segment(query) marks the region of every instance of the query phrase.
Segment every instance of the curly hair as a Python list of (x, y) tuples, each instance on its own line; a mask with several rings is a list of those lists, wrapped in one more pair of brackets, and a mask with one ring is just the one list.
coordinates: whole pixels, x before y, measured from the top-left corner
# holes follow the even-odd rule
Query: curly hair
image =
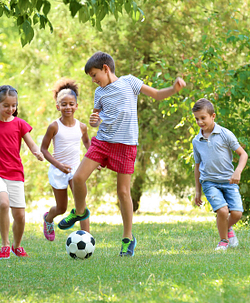
[(53, 93), (53, 97), (56, 101), (58, 104), (58, 93), (59, 95), (60, 91), (65, 90), (65, 94), (66, 93), (70, 95), (74, 95), (76, 98), (77, 100), (78, 94), (78, 86), (74, 80), (66, 78), (61, 78), (54, 84)]

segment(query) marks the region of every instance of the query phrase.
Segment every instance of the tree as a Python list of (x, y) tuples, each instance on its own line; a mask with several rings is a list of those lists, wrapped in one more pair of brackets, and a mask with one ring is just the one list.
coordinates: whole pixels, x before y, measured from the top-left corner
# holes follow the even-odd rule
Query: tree
[[(241, 12), (241, 15), (233, 6), (224, 11), (225, 15), (229, 16), (227, 27), (225, 27), (224, 18), (217, 13), (211, 15), (210, 22), (215, 24), (214, 32), (209, 31), (207, 26), (205, 26), (202, 38), (203, 44), (199, 56), (184, 59), (186, 80), (189, 84), (189, 93), (185, 103), (181, 106), (186, 109), (186, 113), (179, 125), (181, 127), (185, 126), (190, 132), (190, 142), (199, 130), (199, 128), (196, 124), (190, 109), (198, 99), (204, 97), (210, 100), (214, 104), (217, 115), (216, 122), (232, 131), (250, 157), (250, 142), (249, 138), (250, 132), (249, 120), (250, 106), (250, 98), (249, 94), (250, 88), (250, 36), (249, 25), (247, 21), (247, 12)], [(242, 173), (240, 187), (243, 201), (244, 213), (245, 217), (250, 221), (250, 189), (249, 184), (250, 172), (249, 161)], [(191, 148), (180, 153), (180, 157), (185, 158), (190, 167), (194, 166)], [(233, 160), (234, 165), (237, 166), (238, 162), (238, 157), (235, 153)], [(183, 142), (180, 141), (180, 147)]]
[[(40, 29), (44, 29), (47, 25), (53, 33), (53, 26), (48, 16), (52, 7), (52, 0), (9, 0), (11, 1), (4, 0), (0, 0), (0, 18), (4, 14), (9, 18), (14, 19), (19, 30), (22, 46), (24, 46), (32, 41), (34, 37), (34, 27), (38, 24)], [(129, 16), (130, 15), (134, 20), (138, 20), (143, 13), (141, 9), (137, 5), (135, 1), (131, 0), (63, 0), (64, 5), (67, 6), (73, 19), (77, 14), (78, 16), (79, 22), (84, 23), (88, 21), (100, 31), (102, 30), (101, 26), (101, 22), (107, 15), (111, 14), (115, 16), (117, 21), (119, 17), (119, 13), (123, 14), (123, 7)]]

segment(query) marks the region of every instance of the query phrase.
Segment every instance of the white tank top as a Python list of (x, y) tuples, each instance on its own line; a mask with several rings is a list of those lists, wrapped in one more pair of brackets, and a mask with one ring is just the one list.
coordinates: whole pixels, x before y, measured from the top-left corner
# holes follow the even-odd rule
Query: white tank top
[(53, 141), (54, 152), (53, 153), (53, 157), (60, 162), (64, 164), (70, 165), (72, 167), (80, 164), (80, 144), (82, 136), (82, 134), (80, 126), (80, 122), (76, 119), (75, 120), (75, 125), (72, 127), (68, 127), (61, 123), (60, 119), (55, 120), (58, 124), (58, 131), (56, 135), (54, 136)]

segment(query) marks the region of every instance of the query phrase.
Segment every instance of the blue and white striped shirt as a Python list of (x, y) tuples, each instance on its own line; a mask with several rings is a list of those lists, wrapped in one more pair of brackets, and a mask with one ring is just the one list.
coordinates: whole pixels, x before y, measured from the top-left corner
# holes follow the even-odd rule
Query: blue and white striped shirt
[(138, 129), (137, 106), (137, 101), (143, 81), (131, 75), (127, 75), (119, 78), (105, 87), (98, 87), (95, 92), (94, 108), (100, 110), (101, 108), (99, 115), (102, 121), (99, 127), (96, 138), (99, 140), (114, 143), (120, 143), (128, 145), (138, 145)]

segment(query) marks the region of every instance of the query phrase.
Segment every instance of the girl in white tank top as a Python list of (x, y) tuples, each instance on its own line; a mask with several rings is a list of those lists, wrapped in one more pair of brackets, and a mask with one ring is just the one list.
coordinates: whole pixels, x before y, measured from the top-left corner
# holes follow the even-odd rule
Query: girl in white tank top
[[(45, 238), (50, 241), (54, 241), (55, 237), (54, 224), (53, 220), (56, 216), (66, 213), (68, 201), (67, 189), (69, 185), (72, 192), (72, 178), (80, 162), (80, 141), (82, 141), (86, 149), (90, 147), (90, 142), (87, 131), (87, 126), (74, 118), (74, 114), (78, 107), (77, 101), (78, 91), (78, 86), (73, 80), (62, 78), (55, 84), (54, 91), (54, 97), (56, 101), (57, 110), (61, 112), (61, 117), (50, 124), (44, 137), (42, 142), (41, 149), (44, 155), (45, 159), (51, 163), (49, 170), (49, 181), (52, 187), (57, 205), (54, 206), (47, 212), (43, 215), (44, 220), (43, 225)], [(89, 231), (89, 220), (87, 219), (84, 221), (80, 221), (81, 229)], [(51, 154), (48, 150), (52, 140), (54, 149), (53, 154)]]

